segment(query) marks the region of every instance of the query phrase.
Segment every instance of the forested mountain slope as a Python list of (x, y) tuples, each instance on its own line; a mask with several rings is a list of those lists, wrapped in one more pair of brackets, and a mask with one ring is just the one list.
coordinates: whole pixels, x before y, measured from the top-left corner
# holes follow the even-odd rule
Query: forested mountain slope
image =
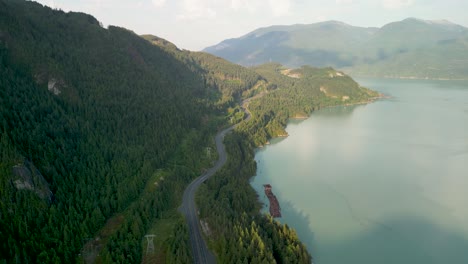
[(403, 20), (387, 24), (380, 28), (372, 28), (358, 27), (335, 21), (329, 21), (305, 25), (275, 26), (257, 29), (239, 38), (227, 39), (216, 45), (206, 48), (205, 51), (243, 65), (251, 66), (273, 61), (292, 67), (307, 65), (319, 67), (329, 66), (338, 68), (353, 75), (387, 77), (449, 79), (468, 79), (468, 28), (443, 20), (425, 20), (413, 18)]
[(205, 79), (205, 84), (212, 87), (221, 92), (221, 97), (216, 98), (212, 93), (210, 99), (215, 100), (218, 106), (220, 104), (226, 104), (232, 105), (238, 102), (241, 98), (245, 96), (244, 92), (253, 87), (264, 79), (263, 77), (254, 71), (236, 64), (231, 63), (223, 59), (204, 52), (193, 52), (185, 50), (180, 50), (173, 44), (159, 37), (151, 35), (143, 35), (142, 37), (146, 39), (155, 45), (162, 48), (185, 64), (190, 65)]
[[(97, 20), (85, 14), (52, 10), (36, 3), (19, 1), (0, 1), (0, 56), (1, 60), (0, 121), (2, 142), (1, 171), (1, 241), (1, 257), (9, 261), (28, 262), (63, 262), (76, 259), (82, 245), (113, 215), (129, 207), (140, 194), (157, 169), (167, 167), (169, 160), (177, 156), (179, 143), (189, 137), (187, 150), (179, 160), (200, 166), (200, 161), (182, 160), (186, 156), (198, 156), (203, 160), (203, 148), (209, 144), (209, 137), (216, 129), (215, 120), (211, 116), (217, 113), (213, 103), (206, 99), (208, 94), (218, 92), (213, 86), (206, 86), (202, 77), (171, 55), (125, 29), (114, 27), (102, 28)], [(168, 178), (152, 198), (135, 209), (137, 222), (123, 223), (121, 229), (132, 228), (132, 232), (122, 231), (126, 238), (116, 239), (109, 256), (114, 262), (124, 257), (129, 263), (140, 259), (140, 239), (148, 227), (148, 222), (163, 211), (176, 205), (176, 194), (198, 172), (178, 171), (173, 178)], [(50, 200), (44, 199), (17, 182), (27, 186), (28, 178), (11, 172), (14, 166), (24, 167), (29, 162), (36, 166), (53, 194)], [(36, 188), (31, 180), (32, 190)]]

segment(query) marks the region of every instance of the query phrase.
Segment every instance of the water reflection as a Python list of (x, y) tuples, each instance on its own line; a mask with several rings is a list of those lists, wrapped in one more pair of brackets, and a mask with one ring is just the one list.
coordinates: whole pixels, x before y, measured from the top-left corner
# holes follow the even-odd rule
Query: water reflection
[(281, 201), (281, 209), (283, 216), (282, 218), (278, 218), (277, 220), (283, 223), (287, 224), (291, 227), (295, 229), (301, 241), (310, 249), (314, 243), (314, 233), (313, 233), (310, 225), (314, 225), (309, 215), (303, 211), (296, 209), (291, 201)]
[(314, 118), (316, 116), (331, 118), (345, 119), (350, 117), (353, 113), (355, 110), (366, 107), (366, 105), (360, 104), (357, 105), (341, 106), (334, 107), (324, 108), (319, 111), (314, 112), (313, 114)]

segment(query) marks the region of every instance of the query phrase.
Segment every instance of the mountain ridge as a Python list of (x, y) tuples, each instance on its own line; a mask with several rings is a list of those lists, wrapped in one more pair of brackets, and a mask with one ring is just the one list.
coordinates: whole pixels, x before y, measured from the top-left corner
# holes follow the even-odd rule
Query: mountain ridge
[(208, 47), (203, 50), (244, 66), (252, 66), (273, 61), (292, 67), (298, 67), (304, 65), (310, 65), (320, 67), (335, 67), (350, 74), (358, 76), (393, 77), (411, 77), (425, 79), (468, 79), (468, 28), (446, 20), (427, 20), (416, 18), (408, 18), (403, 20), (389, 23), (379, 28), (354, 26), (334, 20), (310, 24), (278, 25), (257, 29), (238, 38), (227, 39), (213, 46)]

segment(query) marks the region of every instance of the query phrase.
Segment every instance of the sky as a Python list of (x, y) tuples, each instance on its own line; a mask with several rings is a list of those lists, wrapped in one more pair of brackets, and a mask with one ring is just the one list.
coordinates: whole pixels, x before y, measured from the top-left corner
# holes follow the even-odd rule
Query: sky
[(93, 15), (105, 26), (114, 25), (129, 29), (138, 34), (152, 34), (166, 39), (176, 44), (179, 48), (197, 51), (209, 46), (215, 45), (225, 39), (239, 37), (259, 28), (274, 25), (307, 24), (330, 20), (341, 21), (355, 26), (374, 27), (380, 27), (388, 23), (402, 20), (409, 17), (431, 20), (445, 19), (463, 26), (468, 27), (468, 17), (465, 12), (468, 8), (468, 1), (464, 0), (38, 0), (39, 3), (61, 10), (83, 12)]

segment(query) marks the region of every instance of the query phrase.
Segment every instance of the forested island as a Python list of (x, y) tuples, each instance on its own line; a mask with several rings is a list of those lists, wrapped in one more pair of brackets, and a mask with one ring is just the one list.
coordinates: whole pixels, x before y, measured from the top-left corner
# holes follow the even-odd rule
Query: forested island
[[(180, 204), (183, 190), (190, 181), (211, 166), (216, 157), (213, 137), (220, 129), (240, 122), (245, 115), (241, 108), (242, 99), (253, 98), (247, 106), (253, 117), (224, 139), (229, 156), (227, 164), (202, 187), (198, 194), (200, 215), (207, 227), (206, 237), (219, 262), (260, 263), (310, 263), (311, 257), (293, 230), (260, 213), (261, 206), (254, 191), (249, 184), (249, 178), (255, 174), (254, 149), (265, 144), (270, 138), (284, 134), (284, 128), (288, 119), (299, 115), (308, 116), (313, 110), (328, 106), (369, 101), (378, 94), (361, 87), (349, 77), (331, 68), (313, 68), (287, 69), (278, 64), (269, 64), (253, 68), (245, 68), (209, 54), (182, 50), (167, 41), (152, 35), (140, 36), (126, 29), (113, 26), (105, 28), (93, 17), (87, 14), (54, 10), (34, 2), (0, 0), (0, 241), (0, 263), (95, 263), (133, 263), (157, 261), (163, 263), (191, 263), (186, 223), (176, 209)], [(145, 234), (156, 233), (154, 254), (146, 254)]]

